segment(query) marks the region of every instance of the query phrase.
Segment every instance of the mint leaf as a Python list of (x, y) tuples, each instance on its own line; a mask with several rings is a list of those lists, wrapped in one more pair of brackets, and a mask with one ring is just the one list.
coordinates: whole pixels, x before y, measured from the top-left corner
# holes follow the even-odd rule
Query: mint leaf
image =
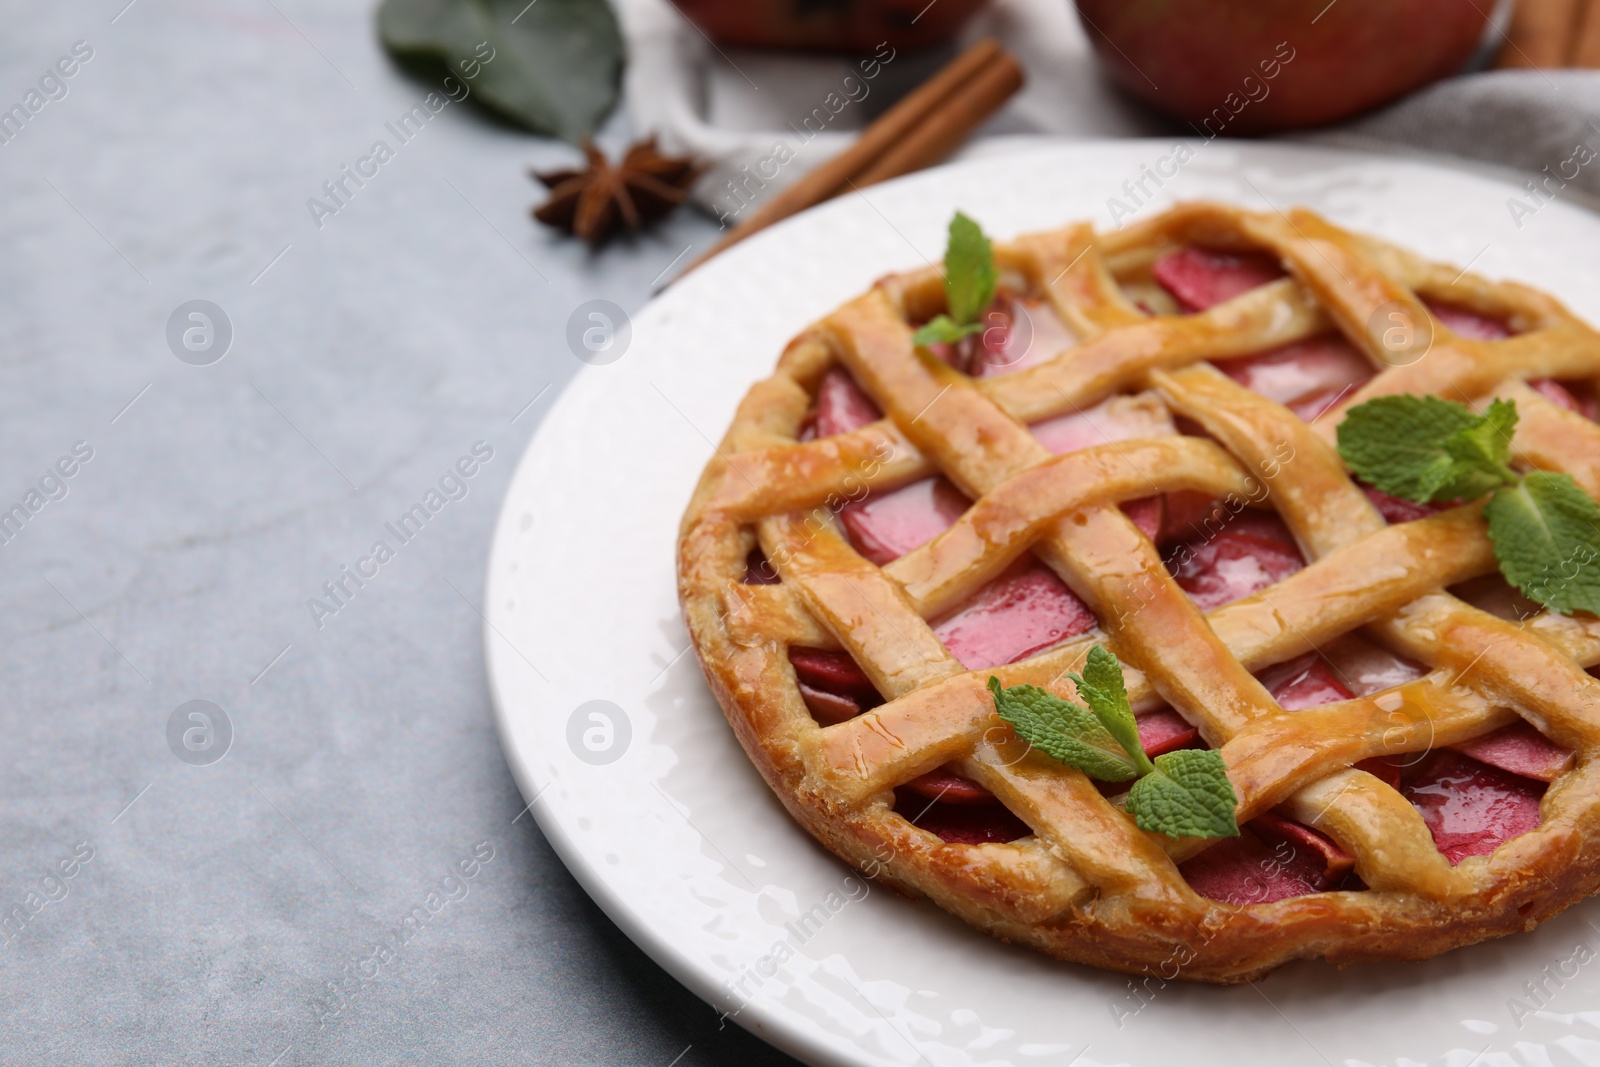
[(991, 244), (976, 222), (958, 210), (949, 224), (947, 247), (944, 259), (946, 292), (949, 317), (960, 327), (977, 323), (980, 315), (995, 298), (998, 274), (994, 264)]
[(1110, 782), (1120, 782), (1136, 777), (1138, 769), (1116, 737), (1107, 730), (1089, 709), (1058, 698), (1044, 689), (1029, 684), (1002, 688), (997, 678), (992, 676), (988, 683), (998, 716), (1009, 724), (1021, 739), (1045, 754), (1094, 778)]
[(1501, 485), (1516, 481), (1517, 475), (1509, 467), (1512, 437), (1518, 418), (1514, 402), (1496, 399), (1478, 421), (1453, 433), (1443, 441), (1444, 450), (1454, 462), (1449, 479), (1435, 490), (1432, 500), (1474, 499)]
[(1143, 775), (1149, 773), (1152, 766), (1142, 747), (1136, 722), (1127, 697), (1122, 667), (1117, 658), (1101, 645), (1097, 644), (1089, 651), (1083, 677), (1068, 672), (1079, 693), (1104, 728), (1121, 744)]
[(1514, 404), (1497, 400), (1485, 416), (1476, 415), (1465, 405), (1430, 396), (1398, 395), (1378, 398), (1350, 409), (1337, 431), (1339, 455), (1360, 478), (1386, 493), (1419, 503), (1479, 496), (1516, 478), (1504, 462), (1509, 454), (1509, 433), (1516, 420)]
[(981, 331), (983, 327), (981, 323), (971, 323), (964, 326), (958, 324), (947, 315), (939, 315), (922, 326), (914, 333), (913, 340), (914, 344), (921, 346), (942, 342), (955, 342), (971, 334)]
[(1533, 600), (1565, 615), (1577, 610), (1600, 616), (1600, 506), (1566, 474), (1532, 471), (1517, 485), (1499, 489), (1484, 510), (1497, 561), (1505, 578)]
[(1174, 837), (1223, 837), (1240, 835), (1235, 816), (1238, 802), (1221, 755), (1217, 751), (1188, 749), (1170, 752), (1156, 758), (1153, 771), (1138, 780), (1127, 795), (1126, 808), (1141, 829)]

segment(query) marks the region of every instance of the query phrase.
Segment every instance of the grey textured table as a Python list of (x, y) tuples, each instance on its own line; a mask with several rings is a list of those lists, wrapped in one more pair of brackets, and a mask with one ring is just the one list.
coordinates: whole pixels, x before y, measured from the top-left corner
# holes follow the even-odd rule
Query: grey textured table
[[(590, 903), (526, 816), (496, 740), (484, 679), (478, 603), (494, 511), (528, 435), (578, 364), (562, 340), (568, 313), (595, 296), (636, 310), (656, 275), (711, 225), (686, 214), (648, 237), (593, 255), (530, 224), (527, 165), (552, 166), (573, 154), (450, 103), (402, 145), (386, 128), (429, 90), (393, 68), (373, 39), (371, 0), (76, 0), (50, 5), (5, 0), (0, 48), (0, 108), (23, 105), (0, 150), (0, 509), (0, 570), (4, 682), (0, 854), (0, 1061), (19, 1064), (792, 1063), (730, 1025), (650, 962)], [(395, 152), (335, 213), (314, 218), (306, 203), (384, 139)], [(493, 457), (440, 491), (441, 509), (407, 539), (387, 531), (481, 441)], [(220, 306), (233, 335), (221, 360), (222, 322), (180, 318), (176, 350), (166, 336), (173, 311), (197, 298)], [(169, 719), (193, 699), (216, 704), (234, 733), (221, 761), (222, 717)], [(380, 567), (369, 552), (378, 539), (394, 550)], [(341, 568), (377, 573), (357, 587)]]

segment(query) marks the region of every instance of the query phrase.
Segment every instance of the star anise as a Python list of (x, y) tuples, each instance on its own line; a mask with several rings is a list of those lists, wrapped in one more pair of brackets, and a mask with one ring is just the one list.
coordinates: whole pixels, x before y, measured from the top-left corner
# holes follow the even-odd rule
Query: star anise
[(551, 191), (547, 200), (531, 212), (537, 221), (566, 230), (594, 245), (605, 241), (619, 221), (633, 231), (668, 214), (687, 197), (687, 188), (702, 169), (688, 158), (668, 156), (658, 150), (654, 135), (629, 147), (618, 165), (613, 166), (602, 151), (590, 140), (583, 143), (587, 166), (531, 174)]

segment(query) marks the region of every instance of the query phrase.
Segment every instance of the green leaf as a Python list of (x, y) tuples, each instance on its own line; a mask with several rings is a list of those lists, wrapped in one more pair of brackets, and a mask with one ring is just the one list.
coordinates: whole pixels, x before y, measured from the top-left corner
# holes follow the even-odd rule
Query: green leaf
[(1167, 753), (1156, 758), (1153, 771), (1138, 780), (1128, 795), (1126, 808), (1140, 828), (1174, 837), (1223, 837), (1240, 835), (1235, 816), (1238, 801), (1220, 753), (1212, 750), (1185, 749)]
[(1127, 697), (1122, 667), (1118, 659), (1103, 646), (1096, 643), (1088, 654), (1083, 676), (1069, 673), (1080, 695), (1105, 729), (1120, 743), (1142, 774), (1149, 773), (1152, 766), (1142, 747), (1136, 722)]
[(976, 222), (958, 210), (949, 224), (945, 263), (945, 284), (949, 317), (960, 326), (976, 324), (980, 316), (995, 297), (998, 278), (990, 242)]
[(1473, 499), (1516, 479), (1517, 475), (1508, 467), (1512, 437), (1518, 416), (1513, 402), (1496, 399), (1478, 421), (1451, 434), (1444, 442), (1444, 449), (1454, 463), (1450, 479), (1435, 489), (1433, 500)]
[(1029, 684), (1002, 688), (997, 678), (991, 676), (988, 684), (993, 697), (997, 714), (1010, 725), (1021, 739), (1050, 757), (1103, 781), (1118, 782), (1134, 778), (1139, 771), (1121, 744), (1089, 709), (1058, 698), (1044, 689)]
[(1600, 616), (1600, 506), (1566, 474), (1530, 471), (1518, 485), (1499, 489), (1485, 507), (1489, 535), (1503, 575), (1529, 598), (1565, 615), (1579, 610)]
[(1509, 433), (1516, 420), (1514, 404), (1497, 400), (1485, 416), (1476, 415), (1465, 405), (1430, 396), (1397, 395), (1381, 397), (1352, 408), (1337, 430), (1340, 456), (1360, 478), (1384, 492), (1419, 503), (1479, 496), (1516, 478), (1504, 463), (1509, 451)]
[(981, 331), (983, 327), (981, 323), (972, 323), (964, 326), (958, 324), (947, 315), (939, 315), (919, 328), (913, 336), (913, 344), (922, 346), (943, 342), (955, 342), (971, 334)]
[(454, 76), (455, 81), (440, 91), (456, 99), (461, 91), (450, 86), (459, 82), (480, 103), (535, 132), (559, 136), (575, 142), (592, 133), (613, 109), (618, 95), (623, 56), (622, 40), (616, 17), (606, 0), (540, 0), (530, 5), (524, 0), (384, 0), (376, 18), (381, 41), (400, 59)]

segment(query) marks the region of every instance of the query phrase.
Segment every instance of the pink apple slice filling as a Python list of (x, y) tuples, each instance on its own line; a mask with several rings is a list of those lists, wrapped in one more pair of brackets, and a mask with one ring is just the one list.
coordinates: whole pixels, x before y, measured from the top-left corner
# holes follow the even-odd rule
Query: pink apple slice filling
[(855, 694), (869, 694), (875, 692), (874, 685), (851, 656), (841, 651), (794, 647), (790, 649), (789, 657), (799, 679), (813, 686), (835, 692)]
[(920, 546), (947, 529), (968, 509), (969, 501), (944, 477), (931, 477), (888, 492), (870, 494), (859, 502), (845, 505), (838, 513), (852, 543), (860, 554), (877, 565), (882, 566)]
[(1178, 867), (1180, 872), (1193, 890), (1201, 896), (1238, 906), (1269, 903), (1325, 890), (1330, 886), (1324, 876), (1326, 865), (1317, 861), (1315, 849), (1298, 849), (1286, 838), (1272, 848), (1257, 834), (1253, 823), (1242, 827), (1238, 837), (1224, 839)]
[(1424, 299), (1424, 303), (1436, 319), (1449, 330), (1460, 337), (1477, 340), (1499, 340), (1511, 336), (1511, 332), (1504, 322), (1459, 306), (1441, 303)]
[[(1573, 755), (1546, 738), (1527, 722), (1519, 722), (1489, 734), (1450, 747), (1488, 765), (1547, 783), (1572, 766)], [(1385, 690), (1423, 677), (1426, 669), (1352, 633), (1325, 647), (1325, 659), (1340, 688), (1360, 697)], [(1496, 574), (1485, 580), (1477, 580), (1452, 588), (1452, 592), (1480, 608), (1513, 620), (1523, 617), (1515, 613), (1495, 611), (1494, 599), (1516, 593)], [(1400, 771), (1421, 764), (1428, 756), (1423, 752), (1367, 760), (1357, 765), (1399, 788)], [(1262, 672), (1263, 681), (1282, 667)]]
[[(858, 552), (880, 566), (921, 545), (949, 527), (966, 509), (969, 501), (946, 479), (934, 476), (888, 492), (876, 492), (841, 509), (840, 518)], [(819, 384), (816, 405), (812, 420), (818, 437), (852, 432), (882, 418), (881, 412), (844, 369), (835, 367), (826, 373)]]
[[(935, 631), (964, 666), (973, 670), (1013, 662), (1089, 628), (1095, 623), (1091, 612), (1056, 576), (1029, 557), (1017, 564), (936, 625)], [(841, 510), (841, 520), (858, 552), (881, 566), (927, 542), (953, 524), (969, 505), (965, 497), (942, 477), (933, 477), (887, 492), (873, 493)], [(818, 390), (817, 428), (836, 433), (855, 429), (876, 417), (876, 410), (847, 374), (837, 370), (824, 377), (828, 388)]]
[(1387, 649), (1368, 641), (1357, 633), (1351, 633), (1323, 646), (1321, 651), (1340, 681), (1356, 696), (1365, 696), (1398, 686), (1422, 677), (1427, 671), (1414, 662), (1398, 657)]
[(825, 437), (850, 432), (875, 422), (883, 417), (875, 402), (862, 391), (848, 372), (841, 367), (834, 367), (825, 373), (819, 384), (813, 416), (817, 437)]
[(1266, 353), (1222, 361), (1217, 365), (1225, 374), (1250, 390), (1285, 405), (1306, 421), (1312, 421), (1345, 395), (1369, 380), (1375, 374), (1368, 360), (1339, 334), (1328, 334), (1278, 348)]
[[(1052, 572), (1030, 559), (1021, 560), (934, 627), (934, 632), (950, 652), (969, 670), (978, 670), (1020, 660), (1093, 627), (1094, 615)], [(987, 805), (1001, 826), (1018, 829), (1014, 817), (981, 786), (944, 767), (906, 783), (900, 792), (934, 801), (936, 807), (945, 804), (968, 806)], [(991, 837), (984, 840), (1011, 840), (1015, 837)]]
[(1205, 521), (1220, 513), (1223, 502), (1203, 492), (1180, 490), (1165, 494), (1163, 521), (1156, 543), (1164, 548), (1205, 534)]
[(1286, 711), (1297, 711), (1349, 699), (1354, 695), (1324, 658), (1315, 651), (1282, 664), (1276, 665), (1262, 672), (1259, 678), (1277, 703)]
[(1028, 835), (1032, 831), (1023, 821), (991, 797), (984, 801), (975, 803), (953, 803), (928, 798), (904, 786), (895, 791), (895, 811), (920, 828), (934, 834), (946, 843), (957, 844), (1007, 843)]
[(1271, 513), (1246, 510), (1231, 519), (1220, 531), (1209, 537), (1203, 536), (1185, 543), (1168, 557), (1176, 581), (1204, 612), (1251, 595), (1303, 568), (1304, 560), (1283, 522)]
[(804, 702), (815, 720), (820, 724), (826, 726), (839, 724), (857, 716), (864, 710), (861, 702), (850, 696), (819, 688), (804, 681), (797, 681), (798, 688)]
[(1275, 846), (1280, 842), (1286, 842), (1306, 860), (1311, 861), (1322, 886), (1337, 885), (1354, 867), (1354, 858), (1329, 837), (1305, 825), (1268, 811), (1250, 822), (1251, 829), (1267, 843)]
[(1284, 273), (1279, 264), (1267, 254), (1222, 252), (1193, 246), (1186, 246), (1160, 256), (1152, 265), (1151, 272), (1156, 282), (1166, 289), (1188, 312), (1199, 312), (1283, 277)]
[(1444, 510), (1451, 505), (1432, 503), (1418, 503), (1393, 496), (1364, 483), (1360, 487), (1389, 524), (1403, 523), (1426, 517)]
[[(1363, 761), (1359, 766), (1402, 790), (1421, 812), (1440, 849), (1453, 864), (1468, 855), (1484, 854), (1538, 824), (1538, 804), (1545, 784), (1570, 765), (1571, 756), (1523, 723), (1421, 759), (1421, 769), (1407, 779), (1418, 756)], [(1348, 855), (1335, 843), (1307, 827), (1273, 815), (1277, 823), (1264, 828), (1261, 817), (1247, 825), (1241, 839), (1216, 845), (1181, 867), (1192, 887), (1202, 895), (1236, 904), (1261, 903), (1337, 887), (1350, 867)], [(1421, 675), (1421, 669), (1353, 636), (1330, 648), (1336, 662), (1314, 652), (1262, 672), (1261, 680), (1281, 707), (1292, 712), (1391, 687)], [(1219, 604), (1259, 590), (1275, 568), (1289, 568), (1292, 545), (1285, 531), (1246, 513), (1248, 533), (1237, 533), (1238, 518), (1207, 544), (1234, 544), (1217, 552), (1194, 551), (1179, 568), (1180, 584)], [(1254, 573), (1241, 568), (1238, 561), (1248, 549), (1263, 549), (1267, 558)]]
[(977, 783), (945, 767), (941, 767), (918, 777), (898, 788), (931, 801), (962, 806), (998, 805), (993, 794)]
[(1151, 758), (1179, 749), (1195, 747), (1199, 739), (1198, 730), (1170, 708), (1164, 706), (1136, 717), (1141, 745)]
[(985, 331), (972, 339), (977, 342), (964, 369), (974, 377), (990, 377), (1014, 372), (1048, 361), (1076, 342), (1076, 337), (1047, 302), (1002, 295), (984, 315)]
[[(1342, 395), (1373, 377), (1373, 368), (1363, 355), (1338, 334), (1328, 334), (1255, 355), (1221, 361), (1218, 367), (1245, 387), (1286, 405), (1307, 421), (1315, 419)], [(1164, 255), (1152, 265), (1152, 276), (1189, 312), (1200, 312), (1282, 277), (1284, 272), (1272, 258), (1258, 254), (1225, 253), (1187, 246)]]
[[(1365, 761), (1357, 765), (1397, 788), (1417, 807), (1443, 855), (1454, 865), (1466, 856), (1487, 854), (1500, 844), (1537, 826), (1544, 784), (1570, 766), (1571, 756), (1522, 723), (1424, 758), (1420, 772), (1404, 777), (1415, 759), (1407, 756)], [(1257, 841), (1223, 842), (1180, 868), (1197, 893), (1233, 904), (1263, 903), (1336, 887), (1352, 867), (1352, 859), (1338, 844), (1315, 831), (1272, 812), (1251, 821), (1243, 830)], [(1313, 653), (1262, 673), (1262, 681), (1285, 710), (1297, 710), (1351, 698), (1352, 694), (1321, 655)], [(1263, 849), (1271, 844), (1271, 860)]]
[(882, 702), (873, 684), (850, 655), (844, 652), (798, 647), (789, 648), (789, 659), (794, 669), (801, 695), (815, 719), (822, 725), (833, 725), (845, 721)]
[(1018, 661), (1095, 626), (1094, 614), (1052, 572), (1031, 559), (1024, 559), (979, 591), (974, 597), (934, 626), (934, 632), (967, 670), (978, 670)]
[(1130, 396), (1114, 395), (1093, 406), (1039, 422), (1029, 427), (1035, 438), (1054, 455), (1062, 455), (1088, 447), (1127, 440), (1175, 435), (1178, 431), (1166, 406), (1154, 395), (1146, 393)]
[(756, 585), (778, 584), (781, 580), (776, 570), (757, 546), (751, 550), (746, 559), (746, 569), (743, 584)]
[[(1220, 369), (1244, 386), (1286, 405), (1307, 421), (1317, 418), (1341, 397), (1373, 377), (1375, 369), (1359, 351), (1339, 334), (1328, 334), (1265, 353), (1219, 362)], [(1284, 275), (1275, 262), (1263, 255), (1226, 253), (1188, 247), (1164, 255), (1152, 265), (1152, 276), (1187, 311), (1198, 313)], [(1424, 301), (1437, 320), (1454, 334), (1472, 340), (1501, 340), (1513, 334), (1505, 322), (1460, 306)], [(1555, 403), (1592, 420), (1600, 418), (1600, 394), (1551, 379), (1534, 379), (1527, 384)]]
[(1488, 765), (1462, 753), (1446, 749), (1432, 756), (1420, 773), (1403, 783), (1402, 791), (1422, 815), (1440, 851), (1453, 866), (1467, 857), (1489, 854), (1502, 843), (1538, 827), (1540, 820), (1539, 805), (1546, 788), (1545, 783)]
[[(1029, 428), (1039, 442), (1054, 455), (1062, 455), (1089, 447), (1127, 440), (1174, 435), (1178, 432), (1165, 405), (1153, 394), (1142, 394), (1134, 396), (1114, 395), (1091, 407), (1033, 424)], [(1148, 537), (1156, 540), (1162, 530), (1166, 509), (1163, 495), (1128, 501), (1121, 507)]]
[(928, 346), (929, 351), (949, 365), (974, 377), (989, 377), (1011, 373), (1046, 362), (1076, 342), (1076, 337), (1047, 302), (1002, 292), (979, 318), (985, 329), (956, 342), (937, 342)]
[(1353, 869), (1353, 858), (1332, 840), (1310, 828), (1269, 811), (1243, 826), (1239, 838), (1225, 839), (1179, 867), (1191, 887), (1200, 895), (1235, 905), (1262, 904), (1341, 887)]
[(1572, 753), (1556, 745), (1526, 722), (1519, 722), (1482, 737), (1453, 746), (1455, 750), (1486, 764), (1526, 778), (1548, 783), (1573, 765)]

